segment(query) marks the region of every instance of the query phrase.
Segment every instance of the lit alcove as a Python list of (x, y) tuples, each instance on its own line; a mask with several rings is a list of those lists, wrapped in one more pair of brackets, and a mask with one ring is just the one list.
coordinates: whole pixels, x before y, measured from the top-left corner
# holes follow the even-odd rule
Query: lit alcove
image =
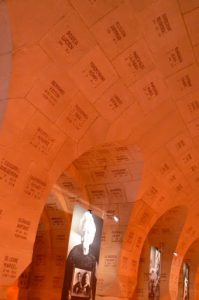
[(74, 205), (79, 205), (87, 209), (91, 209), (93, 213), (97, 215), (103, 219), (103, 231), (101, 240), (100, 259), (98, 266), (97, 287), (96, 294), (98, 298), (108, 296), (120, 297), (120, 290), (117, 278), (117, 271), (123, 237), (127, 227), (129, 218), (135, 203), (136, 195), (141, 181), (143, 165), (143, 159), (139, 149), (133, 145), (115, 144), (107, 144), (91, 150), (82, 155), (65, 171), (61, 175), (54, 186), (43, 211), (38, 228), (34, 248), (32, 262), (31, 264), (20, 277), (18, 283), (19, 293), (18, 300), (46, 299), (59, 300), (61, 296), (65, 266), (67, 247)]
[(176, 246), (182, 229), (186, 219), (187, 212), (185, 207), (174, 207), (166, 212), (163, 216), (162, 215), (154, 225), (148, 234), (144, 244), (140, 258), (137, 285), (135, 292), (132, 298), (133, 300), (160, 299), (170, 299), (169, 294), (169, 279), (172, 260), (174, 255), (178, 255), (175, 251)]
[(198, 276), (199, 256), (199, 251), (198, 253), (199, 245), (199, 241), (197, 238), (191, 245), (185, 255), (184, 258), (183, 262), (181, 266), (179, 283), (178, 294), (178, 300), (183, 299), (198, 299)]

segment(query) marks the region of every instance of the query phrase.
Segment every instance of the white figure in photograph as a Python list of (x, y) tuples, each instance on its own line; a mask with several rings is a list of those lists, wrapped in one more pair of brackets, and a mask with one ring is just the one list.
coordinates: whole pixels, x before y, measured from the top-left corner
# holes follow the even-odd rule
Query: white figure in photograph
[(148, 299), (151, 300), (159, 300), (160, 298), (160, 251), (156, 249), (155, 250), (155, 255), (153, 258), (153, 259), (150, 264), (151, 265), (150, 269), (149, 278), (149, 290)]
[(184, 283), (183, 292), (183, 300), (188, 300), (189, 298), (189, 291), (188, 293), (189, 285), (189, 279), (188, 281), (189, 273), (189, 267), (188, 269), (187, 265), (185, 265), (184, 276), (184, 281), (183, 285)]

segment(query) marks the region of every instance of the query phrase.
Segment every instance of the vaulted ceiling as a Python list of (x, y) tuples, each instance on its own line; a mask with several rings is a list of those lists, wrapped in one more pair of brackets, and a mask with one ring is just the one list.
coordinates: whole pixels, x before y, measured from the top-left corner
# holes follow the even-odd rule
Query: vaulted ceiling
[[(37, 269), (44, 277), (57, 268), (56, 261), (65, 254), (68, 235), (66, 234), (60, 247), (56, 247), (59, 234), (67, 233), (71, 215), (75, 202), (91, 208), (104, 219), (104, 226), (99, 273), (98, 296), (131, 297), (135, 289), (139, 271), (139, 260), (146, 241), (155, 225), (171, 211), (168, 221), (173, 231), (176, 214), (181, 220), (183, 225), (176, 229), (175, 249), (179, 256), (170, 258), (170, 270), (168, 276), (168, 289), (164, 299), (177, 299), (180, 272), (183, 260), (190, 255), (189, 249), (199, 237), (199, 152), (199, 68), (199, 33), (198, 28), (199, 0), (41, 0), (0, 0), (0, 112), (2, 123), (0, 134), (0, 234), (0, 278), (2, 299), (13, 292), (2, 286), (10, 286), (32, 261), (32, 252), (36, 236), (47, 231), (50, 239), (45, 243), (49, 259), (54, 257), (49, 268)], [(62, 279), (60, 275), (55, 289), (50, 280), (45, 279), (43, 286), (32, 285), (39, 299), (49, 299), (48, 295), (53, 295), (52, 299), (59, 299)], [(15, 262), (15, 271), (5, 271), (5, 259)], [(57, 213), (60, 221), (57, 229), (52, 220)], [(120, 220), (119, 224), (114, 223), (112, 215), (117, 215)], [(118, 236), (117, 242), (113, 242), (113, 234)], [(183, 210), (182, 215), (178, 214), (177, 210)]]

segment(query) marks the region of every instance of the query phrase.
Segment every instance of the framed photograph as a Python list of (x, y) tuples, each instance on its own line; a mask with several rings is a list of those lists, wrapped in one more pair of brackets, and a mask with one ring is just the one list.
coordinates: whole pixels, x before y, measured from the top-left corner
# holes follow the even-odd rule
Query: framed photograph
[(89, 271), (77, 268), (74, 268), (73, 276), (72, 280), (71, 291), (71, 296), (87, 298), (89, 298), (91, 293), (91, 272)]
[(183, 266), (183, 300), (189, 300), (189, 265), (186, 263), (184, 263)]
[(148, 292), (148, 299), (151, 300), (159, 300), (160, 298), (160, 283), (161, 265), (161, 253), (159, 249), (155, 247), (151, 247), (150, 252), (150, 260), (149, 273)]
[(99, 260), (100, 245), (102, 230), (103, 222), (101, 218), (95, 215), (90, 211), (83, 208), (77, 205), (74, 208), (69, 239), (68, 251), (66, 260), (64, 280), (62, 292), (62, 296), (61, 300), (78, 300), (83, 299), (94, 300), (95, 298), (96, 285), (97, 281), (96, 274), (96, 270)]

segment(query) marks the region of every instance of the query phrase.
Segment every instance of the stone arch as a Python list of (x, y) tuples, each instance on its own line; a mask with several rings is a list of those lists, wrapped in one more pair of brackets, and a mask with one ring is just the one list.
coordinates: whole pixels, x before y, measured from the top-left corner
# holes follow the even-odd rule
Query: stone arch
[[(102, 240), (102, 245), (100, 262), (98, 270), (98, 277), (99, 283), (104, 281), (104, 286), (100, 283), (97, 292), (101, 295), (107, 295), (110, 289), (116, 293), (114, 295), (119, 297), (119, 285), (115, 278), (115, 274), (117, 271), (117, 262), (119, 258), (122, 238), (127, 226), (128, 220), (128, 216), (134, 204), (136, 194), (139, 188), (142, 175), (143, 161), (139, 148), (133, 145), (125, 145), (125, 143), (118, 143), (114, 144), (107, 144), (96, 147), (85, 153), (73, 162), (69, 168), (64, 171), (58, 179), (52, 190), (42, 215), (41, 222), (37, 233), (32, 260), (31, 269), (22, 274), (19, 281), (20, 297), (26, 296), (30, 298), (37, 294), (41, 297), (47, 297), (52, 293), (56, 299), (59, 299), (62, 285), (65, 259), (69, 232), (69, 222), (73, 209), (74, 204), (80, 204), (87, 208), (91, 208), (93, 212), (104, 218), (104, 237)], [(111, 272), (104, 270), (104, 261), (111, 247), (114, 249), (113, 254), (116, 259), (116, 265), (112, 268)], [(56, 247), (57, 243), (54, 237), (59, 236), (59, 224), (62, 236), (62, 247)], [(40, 245), (40, 235), (48, 237), (46, 245)], [(46, 264), (45, 270), (37, 268), (37, 263), (40, 259), (42, 264)], [(118, 240), (111, 244), (111, 236), (114, 236), (117, 230)], [(57, 257), (62, 257), (62, 264), (57, 268)], [(113, 218), (115, 215), (119, 217), (119, 224), (116, 224)], [(52, 287), (54, 281), (57, 281), (57, 289)], [(122, 180), (122, 174), (120, 174), (120, 181), (117, 174), (122, 172), (124, 174)], [(40, 279), (41, 285), (37, 282), (37, 275)]]
[(139, 268), (137, 276), (137, 284), (135, 292), (133, 295), (132, 299), (147, 299), (149, 291), (149, 283), (150, 261), (150, 252), (152, 251), (152, 247), (160, 252), (161, 259), (160, 262), (160, 293), (159, 297), (162, 299), (169, 299), (169, 282), (172, 259), (174, 254), (173, 254), (176, 250), (177, 243), (183, 227), (186, 221), (187, 213), (187, 208), (184, 206), (179, 206), (177, 207), (173, 207), (165, 212), (157, 219), (155, 223), (150, 230), (146, 237), (142, 250), (139, 261)]
[[(37, 294), (44, 298), (53, 293), (55, 299), (59, 299), (62, 285), (65, 259), (69, 232), (69, 226), (66, 226), (66, 221), (71, 219), (74, 204), (77, 203), (85, 207), (90, 208), (104, 219), (104, 239), (102, 240), (101, 255), (98, 273), (98, 277), (99, 283), (103, 279), (105, 287), (100, 286), (97, 292), (101, 295), (109, 293), (110, 285), (112, 286), (112, 294), (114, 289), (117, 296), (119, 292), (119, 284), (109, 275), (117, 271), (117, 266), (112, 267), (112, 273), (104, 268), (103, 262), (110, 253), (111, 247), (113, 251), (111, 253), (118, 261), (120, 250), (122, 237), (125, 231), (128, 221), (128, 215), (133, 207), (137, 191), (139, 187), (142, 174), (143, 159), (139, 149), (134, 146), (116, 143), (118, 144), (108, 144), (92, 149), (75, 160), (71, 166), (61, 174), (50, 195), (41, 219), (41, 224), (38, 231), (35, 243), (31, 268), (20, 277), (19, 283), (20, 295), (30, 295), (27, 297), (33, 297)], [(44, 226), (43, 236), (49, 237), (49, 242), (41, 248), (38, 243), (40, 235)], [(63, 239), (61, 248), (57, 247), (56, 239), (53, 237), (59, 236), (59, 224)], [(42, 275), (36, 263), (40, 259), (47, 263)], [(114, 236), (116, 231), (118, 236), (115, 251), (111, 245), (111, 235)], [(41, 286), (36, 286), (33, 279), (40, 275)], [(60, 266), (56, 268), (57, 260), (57, 256), (61, 257), (62, 261)], [(113, 218), (115, 215), (119, 216), (119, 224), (116, 224)], [(57, 287), (54, 292), (52, 285), (57, 280)], [(95, 180), (88, 178), (88, 173)], [(124, 174), (124, 170), (128, 167), (126, 171), (130, 172)], [(102, 173), (105, 169), (106, 174)], [(102, 242), (105, 238), (106, 243)], [(29, 277), (29, 283), (26, 281)], [(117, 190), (115, 185), (117, 182)], [(71, 223), (67, 221), (67, 224)], [(103, 287), (103, 293), (101, 292)]]
[[(119, 279), (121, 286), (122, 291), (126, 297), (131, 297), (135, 291), (137, 282), (138, 273), (141, 254), (145, 241), (149, 233), (158, 221), (159, 220), (170, 211), (175, 210), (176, 205), (169, 205), (164, 211), (160, 211), (159, 214), (143, 201), (142, 200), (138, 200), (133, 210), (131, 215), (130, 224), (126, 232), (123, 244), (121, 256), (120, 260)], [(180, 204), (176, 206), (179, 207), (186, 211), (186, 214), (188, 214), (188, 209), (185, 205), (181, 206)], [(171, 274), (169, 274), (168, 281), (169, 282)], [(178, 240), (175, 240), (177, 245)], [(169, 293), (169, 287), (167, 292)], [(180, 237), (180, 233), (178, 232), (178, 233)]]
[(198, 258), (198, 250), (199, 240), (197, 237), (191, 244), (188, 249), (183, 258), (183, 262), (181, 266), (179, 283), (178, 294), (178, 298), (176, 299), (180, 299), (182, 298), (183, 288), (184, 288), (183, 283), (184, 276), (183, 271), (183, 264), (187, 264), (189, 269), (189, 287), (188, 285), (189, 295), (190, 299), (197, 299), (197, 280), (198, 274), (197, 276), (198, 270), (199, 261)]
[[(197, 261), (197, 250), (195, 254), (195, 246), (197, 248), (198, 238), (196, 226), (193, 218), (191, 222), (187, 222), (184, 227), (179, 240), (176, 249), (177, 254), (178, 252), (178, 256), (174, 258), (173, 259), (171, 271), (170, 283), (170, 287), (171, 295), (173, 295), (174, 299), (178, 299), (179, 295), (178, 289), (179, 285), (179, 281), (181, 280), (180, 275), (182, 278), (182, 269), (183, 263), (187, 261), (192, 263), (192, 260), (195, 261), (195, 265), (193, 262), (194, 268), (198, 267), (197, 266), (198, 262)], [(197, 276), (196, 276), (192, 273), (195, 283), (192, 282), (192, 288), (197, 288)], [(192, 296), (195, 297), (195, 293), (192, 293)], [(194, 274), (196, 271), (197, 274), (197, 270), (195, 269), (195, 270)]]
[[(171, 296), (175, 299), (177, 299), (178, 293), (178, 287), (180, 272), (182, 265), (184, 259), (191, 246), (198, 237), (197, 229), (198, 227), (197, 223), (198, 217), (197, 211), (196, 211), (192, 208), (189, 207), (190, 210), (184, 227), (182, 231), (176, 248), (176, 252), (178, 253), (178, 256), (173, 258), (172, 267), (171, 266), (170, 286), (170, 290)], [(197, 201), (197, 197), (196, 196), (195, 201)], [(195, 205), (193, 200), (193, 206)]]

